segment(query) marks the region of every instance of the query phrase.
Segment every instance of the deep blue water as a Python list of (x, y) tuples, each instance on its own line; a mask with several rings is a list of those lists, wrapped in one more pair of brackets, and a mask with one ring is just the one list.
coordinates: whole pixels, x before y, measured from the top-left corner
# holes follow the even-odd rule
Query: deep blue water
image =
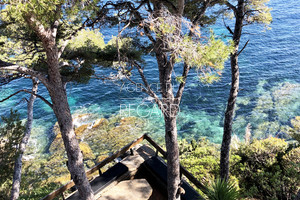
[[(246, 27), (245, 32), (252, 34), (243, 34), (242, 45), (249, 39), (250, 41), (247, 47), (240, 56), (240, 84), (241, 90), (239, 94), (238, 107), (235, 119), (234, 133), (242, 137), (247, 124), (251, 122), (253, 134), (258, 137), (263, 137), (270, 134), (274, 135), (281, 131), (281, 127), (288, 125), (292, 118), (300, 115), (300, 9), (299, 2), (295, 0), (286, 2), (278, 0), (271, 0), (269, 5), (273, 8), (272, 12), (273, 20), (270, 30), (263, 32), (261, 27), (255, 25)], [(121, 108), (123, 114), (127, 114), (130, 106), (130, 115), (144, 116), (148, 123), (147, 131), (153, 134), (163, 134), (163, 121), (155, 105), (151, 104), (147, 95), (138, 91), (129, 84), (125, 84), (121, 87), (109, 82), (104, 83), (99, 80), (91, 80), (87, 85), (68, 84), (69, 102), (73, 113), (95, 113), (102, 117), (108, 117), (119, 113)], [(181, 112), (178, 118), (178, 128), (180, 136), (186, 138), (205, 136), (216, 142), (221, 142), (223, 117), (230, 86), (230, 67), (228, 61), (220, 82), (207, 86), (198, 81), (196, 72), (192, 71), (182, 99)], [(42, 147), (47, 143), (49, 131), (56, 120), (50, 108), (39, 99), (34, 106), (35, 112), (34, 132), (31, 142)], [(7, 114), (12, 107), (18, 109), (24, 119), (26, 115), (25, 102), (20, 102), (23, 96), (19, 95), (0, 105), (0, 114)], [(30, 89), (30, 81), (18, 80), (9, 85), (2, 87), (0, 97), (2, 98), (15, 91), (24, 87)], [(146, 71), (149, 82), (157, 84), (157, 67), (154, 59), (150, 57), (145, 57)], [(214, 27), (216, 33), (226, 33), (221, 24)], [(111, 33), (108, 29), (101, 31), (108, 41)], [(40, 94), (47, 94), (45, 88), (40, 87)], [(175, 74), (180, 74), (180, 69), (175, 70)], [(101, 72), (108, 73), (108, 70), (97, 70)]]

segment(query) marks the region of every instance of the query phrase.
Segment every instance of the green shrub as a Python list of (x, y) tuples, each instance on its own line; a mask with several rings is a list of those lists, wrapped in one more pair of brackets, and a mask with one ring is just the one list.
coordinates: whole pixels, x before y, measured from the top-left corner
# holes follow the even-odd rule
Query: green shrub
[[(300, 188), (300, 147), (296, 148), (292, 148), (284, 140), (272, 137), (262, 140), (254, 140), (249, 144), (239, 144), (236, 149), (232, 149), (230, 160), (230, 181), (240, 188), (240, 195), (243, 197), (267, 200), (280, 199), (290, 200), (294, 198), (297, 192)], [(219, 146), (212, 143), (205, 139), (202, 139), (198, 141), (192, 140), (190, 143), (185, 140), (180, 141), (179, 145), (181, 164), (187, 168), (199, 181), (207, 185), (215, 185), (211, 182), (219, 176)]]
[(180, 141), (179, 144), (180, 156), (181, 164), (189, 170), (196, 178), (202, 182), (209, 184), (217, 176), (219, 172), (219, 155), (218, 146), (214, 144), (203, 138), (198, 141), (192, 140), (190, 143), (185, 140)]
[(252, 197), (265, 200), (278, 199), (292, 199), (297, 192), (297, 188), (300, 188), (299, 169), (299, 163), (300, 152), (297, 148), (290, 151), (287, 144), (284, 140), (275, 138), (268, 138), (263, 140), (254, 140), (250, 145), (243, 145), (233, 153), (239, 157), (231, 168), (231, 174), (237, 177), (239, 181), (239, 186), (240, 186), (242, 195), (246, 197)]
[(300, 145), (300, 116), (296, 116), (295, 119), (293, 119), (291, 120), (292, 128), (290, 128), (289, 133), (292, 137), (294, 139), (298, 141), (298, 145)]
[(292, 199), (296, 192), (300, 190), (300, 147), (293, 149), (290, 151), (285, 155), (283, 157), (281, 161), (282, 164), (281, 164), (284, 176), (283, 179), (284, 182), (283, 189), (286, 193), (287, 199)]

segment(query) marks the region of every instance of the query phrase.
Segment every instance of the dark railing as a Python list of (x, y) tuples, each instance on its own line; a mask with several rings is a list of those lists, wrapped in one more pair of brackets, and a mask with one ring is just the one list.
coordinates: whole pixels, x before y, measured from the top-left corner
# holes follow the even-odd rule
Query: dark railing
[[(86, 172), (86, 176), (90, 175), (95, 172), (100, 170), (102, 167), (111, 162), (116, 158), (117, 158), (124, 154), (129, 150), (138, 144), (145, 140), (154, 147), (157, 151), (157, 152), (161, 153), (164, 158), (166, 158), (166, 151), (165, 151), (150, 137), (146, 134), (145, 134), (120, 149), (112, 155), (104, 160), (97, 164)], [(43, 198), (41, 199), (44, 200), (51, 200), (61, 195), (63, 195), (64, 192), (69, 189), (75, 185), (75, 183), (71, 180), (63, 186), (52, 192)], [(196, 187), (205, 193), (208, 189), (200, 182), (190, 173), (182, 166), (180, 166), (181, 174), (182, 174), (188, 178)]]

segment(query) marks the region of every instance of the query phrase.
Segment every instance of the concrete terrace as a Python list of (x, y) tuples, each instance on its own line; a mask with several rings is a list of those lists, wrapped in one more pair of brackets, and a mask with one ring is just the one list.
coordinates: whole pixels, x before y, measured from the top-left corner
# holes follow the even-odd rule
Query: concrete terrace
[[(96, 199), (103, 200), (167, 200), (167, 167), (164, 159), (158, 156), (158, 152), (164, 157), (166, 156), (166, 152), (147, 135), (143, 135), (130, 143), (86, 172), (88, 175), (92, 175), (99, 170), (99, 175), (93, 177), (90, 183), (95, 195)], [(206, 189), (200, 182), (187, 171), (184, 167), (180, 166), (183, 175), (181, 186), (181, 200), (200, 200), (204, 198), (197, 193), (185, 179), (189, 179), (195, 186), (203, 191)], [(63, 193), (70, 189), (76, 189), (72, 180), (70, 182), (46, 196), (41, 200), (51, 200), (57, 197), (61, 196), (65, 199), (70, 200), (75, 200), (80, 199), (78, 192), (76, 191), (70, 194), (66, 197)], [(118, 160), (118, 162), (103, 173), (101, 172), (101, 168), (114, 160)], [(155, 152), (150, 146), (139, 144), (145, 139), (157, 150)]]

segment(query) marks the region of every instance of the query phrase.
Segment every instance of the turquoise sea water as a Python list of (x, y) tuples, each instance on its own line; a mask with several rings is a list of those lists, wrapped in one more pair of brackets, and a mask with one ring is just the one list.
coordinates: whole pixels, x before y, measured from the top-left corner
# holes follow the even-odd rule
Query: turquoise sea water
[[(282, 126), (288, 126), (292, 118), (300, 115), (300, 6), (296, 0), (286, 2), (278, 0), (271, 0), (270, 5), (272, 9), (273, 22), (271, 26), (271, 30), (264, 32), (257, 26), (246, 27), (245, 32), (250, 33), (244, 35), (241, 44), (244, 44), (249, 38), (250, 42), (240, 57), (240, 84), (241, 90), (239, 94), (238, 107), (235, 118), (234, 133), (242, 137), (247, 124), (251, 122), (253, 134), (259, 137), (264, 137), (270, 134), (274, 135), (280, 132)], [(106, 118), (120, 113), (124, 115), (133, 115), (145, 118), (148, 124), (146, 131), (156, 136), (164, 134), (163, 119), (156, 107), (148, 96), (140, 92), (130, 84), (126, 84), (121, 87), (109, 82), (104, 83), (99, 80), (91, 80), (87, 85), (68, 84), (69, 102), (73, 113), (93, 113)], [(201, 84), (196, 77), (196, 72), (192, 72), (183, 96), (180, 114), (178, 118), (178, 126), (179, 136), (186, 138), (205, 136), (215, 142), (221, 142), (223, 117), (230, 87), (230, 66), (227, 62), (222, 78), (219, 82), (209, 86)], [(35, 145), (42, 149), (49, 141), (49, 136), (52, 127), (56, 120), (52, 110), (39, 99), (34, 106), (35, 112), (34, 130), (30, 145)], [(26, 115), (25, 103), (21, 101), (24, 96), (20, 95), (0, 104), (0, 115), (8, 114), (11, 107), (18, 109), (24, 119)], [(11, 84), (0, 88), (0, 99), (13, 92), (23, 88), (30, 88), (30, 81), (18, 80)], [(154, 89), (157, 82), (157, 67), (154, 59), (146, 56), (146, 72), (149, 82), (153, 83)], [(215, 33), (225, 33), (224, 29), (221, 24), (215, 26)], [(108, 40), (111, 35), (110, 30), (103, 30), (103, 34)], [(47, 95), (46, 89), (40, 86), (40, 94)], [(99, 70), (98, 73), (109, 73), (109, 70)], [(180, 75), (181, 71), (174, 71)]]

